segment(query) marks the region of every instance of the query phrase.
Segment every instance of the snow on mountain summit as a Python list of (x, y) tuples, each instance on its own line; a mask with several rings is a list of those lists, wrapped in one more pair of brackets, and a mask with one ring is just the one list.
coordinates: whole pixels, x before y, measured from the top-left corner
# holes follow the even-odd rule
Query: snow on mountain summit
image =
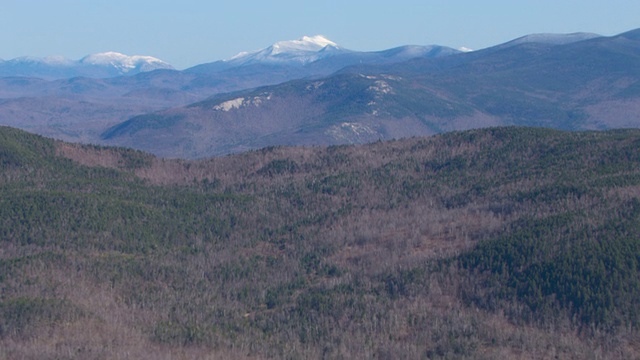
[(277, 63), (295, 63), (306, 64), (331, 55), (332, 52), (348, 51), (340, 47), (334, 42), (321, 35), (305, 36), (297, 40), (279, 41), (268, 47), (257, 51), (249, 52), (242, 52), (225, 61), (236, 64), (245, 64), (258, 62)]
[(158, 69), (174, 69), (171, 65), (156, 58), (149, 56), (141, 56), (139, 55), (129, 56), (116, 52), (103, 52), (105, 53), (100, 53), (89, 55), (81, 59), (79, 63), (88, 65), (109, 66), (113, 67), (125, 73), (135, 69), (143, 72)]
[(76, 77), (80, 76), (94, 78), (106, 78), (118, 76), (129, 75), (160, 69), (173, 69), (172, 65), (150, 56), (129, 56), (115, 52), (107, 52), (89, 55), (79, 60), (71, 60), (61, 56), (49, 56), (44, 58), (25, 56), (6, 61), (0, 61), (0, 77), (11, 76), (36, 77), (47, 79), (56, 79)]
[(272, 53), (275, 54), (283, 52), (304, 51), (316, 52), (321, 50), (328, 46), (338, 48), (338, 45), (330, 40), (321, 35), (317, 35), (312, 37), (305, 36), (298, 40), (282, 41), (276, 43), (272, 45), (273, 51)]

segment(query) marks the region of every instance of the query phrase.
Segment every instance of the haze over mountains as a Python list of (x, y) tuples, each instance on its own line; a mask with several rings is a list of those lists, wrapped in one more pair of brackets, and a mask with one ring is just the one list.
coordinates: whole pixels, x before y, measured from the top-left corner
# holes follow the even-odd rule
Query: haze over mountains
[(133, 147), (163, 156), (197, 158), (274, 145), (299, 145), (356, 143), (498, 125), (538, 126), (574, 130), (639, 127), (640, 118), (640, 29), (615, 36), (605, 37), (587, 33), (565, 34), (533, 34), (480, 51), (465, 52), (441, 46), (405, 46), (378, 52), (350, 51), (321, 36), (305, 37), (299, 40), (279, 42), (264, 49), (180, 71), (165, 68), (147, 72), (141, 66), (134, 75), (103, 78), (78, 77), (50, 80), (33, 77), (3, 77), (0, 81), (0, 123), (65, 140)]
[(107, 52), (88, 55), (79, 60), (74, 61), (60, 56), (54, 56), (42, 58), (30, 57), (23, 57), (5, 61), (0, 60), (0, 76), (5, 77), (17, 76), (24, 77), (35, 77), (52, 80), (76, 77), (102, 78), (136, 74), (161, 69), (174, 69), (171, 65), (159, 59), (149, 56), (129, 56), (115, 52)]

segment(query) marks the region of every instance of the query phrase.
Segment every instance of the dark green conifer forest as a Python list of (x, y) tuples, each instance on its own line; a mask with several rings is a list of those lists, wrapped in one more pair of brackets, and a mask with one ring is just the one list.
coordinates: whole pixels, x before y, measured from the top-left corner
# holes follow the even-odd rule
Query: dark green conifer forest
[(640, 131), (571, 132), (534, 128), (494, 128), (354, 146), (292, 148), (274, 147), (235, 155), (194, 161), (162, 159), (134, 150), (62, 143), (6, 127), (0, 128), (0, 359), (226, 358), (469, 359), (589, 359), (640, 358)]

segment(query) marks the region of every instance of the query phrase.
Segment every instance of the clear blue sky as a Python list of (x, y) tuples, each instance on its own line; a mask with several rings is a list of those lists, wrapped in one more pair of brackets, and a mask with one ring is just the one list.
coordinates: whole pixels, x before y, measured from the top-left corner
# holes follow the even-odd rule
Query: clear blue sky
[(586, 32), (613, 35), (640, 27), (640, 0), (406, 0), (370, 1), (352, 0), (332, 1), (276, 0), (272, 1), (158, 0), (0, 0), (0, 57), (5, 60), (25, 55), (36, 56), (62, 55), (76, 60), (87, 54), (106, 51), (116, 51), (131, 55), (151, 55), (166, 61), (180, 69), (198, 64), (231, 57), (241, 51), (257, 50), (280, 40), (296, 39), (306, 35), (322, 34), (342, 46), (354, 50), (381, 50), (408, 44), (433, 44), (478, 49), (504, 42), (529, 33), (551, 32), (555, 33)]

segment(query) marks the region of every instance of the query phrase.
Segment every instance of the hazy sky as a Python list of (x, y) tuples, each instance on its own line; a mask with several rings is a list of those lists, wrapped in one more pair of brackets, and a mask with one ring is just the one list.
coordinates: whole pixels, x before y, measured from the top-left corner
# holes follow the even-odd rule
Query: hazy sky
[(640, 1), (636, 0), (378, 0), (306, 1), (302, 0), (262, 1), (168, 0), (0, 0), (0, 58), (5, 60), (27, 55), (41, 57), (58, 54), (76, 60), (90, 53), (116, 51), (131, 55), (151, 55), (167, 61), (179, 69), (230, 57), (241, 51), (257, 50), (280, 40), (298, 39), (304, 35), (322, 34), (345, 48), (356, 50), (381, 50), (408, 44), (428, 45), (433, 44), (478, 49), (498, 44), (529, 33), (551, 32), (555, 33), (592, 32), (604, 35), (613, 35), (640, 27)]

